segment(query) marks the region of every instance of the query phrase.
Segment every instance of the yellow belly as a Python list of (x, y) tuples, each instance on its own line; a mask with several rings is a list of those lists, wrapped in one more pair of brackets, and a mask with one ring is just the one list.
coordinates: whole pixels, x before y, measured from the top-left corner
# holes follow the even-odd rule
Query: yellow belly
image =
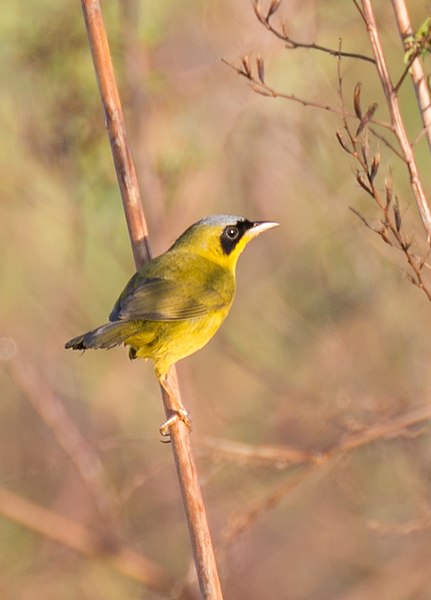
[(156, 372), (160, 375), (164, 375), (173, 364), (199, 350), (211, 339), (219, 328), (228, 313), (229, 307), (223, 310), (219, 310), (209, 315), (181, 321), (160, 322), (150, 321), (143, 321), (142, 333), (136, 334), (126, 340), (125, 344), (131, 346), (135, 351), (138, 358), (150, 358), (154, 361)]

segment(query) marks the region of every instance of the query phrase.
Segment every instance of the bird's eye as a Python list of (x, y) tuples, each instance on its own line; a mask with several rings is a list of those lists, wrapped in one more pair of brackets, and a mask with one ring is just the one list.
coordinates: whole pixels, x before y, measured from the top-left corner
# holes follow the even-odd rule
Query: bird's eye
[(234, 240), (238, 237), (239, 233), (239, 231), (237, 227), (227, 227), (225, 231), (225, 233), (226, 237), (230, 240)]

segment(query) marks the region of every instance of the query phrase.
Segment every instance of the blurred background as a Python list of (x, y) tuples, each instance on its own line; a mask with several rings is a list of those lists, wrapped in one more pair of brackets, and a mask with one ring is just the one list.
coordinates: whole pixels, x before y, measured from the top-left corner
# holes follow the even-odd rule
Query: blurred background
[[(257, 21), (250, 1), (104, 0), (103, 9), (155, 255), (165, 250), (188, 225), (206, 215), (224, 212), (281, 222), (281, 227), (256, 240), (240, 258), (236, 302), (222, 330), (205, 349), (181, 363), (179, 370), (186, 405), (193, 415), (193, 439), (226, 599), (355, 600), (367, 599), (431, 599), (431, 501), (429, 417), (419, 418), (419, 425), (385, 435), (385, 425), (428, 407), (431, 388), (430, 303), (406, 278), (403, 254), (384, 244), (349, 209), (350, 205), (372, 219), (380, 216), (353, 177), (356, 166), (339, 145), (334, 134), (342, 125), (339, 115), (256, 94), (222, 59), (238, 64), (244, 53), (264, 57), (267, 83), (278, 90), (339, 108), (336, 58), (304, 49), (289, 51)], [(134, 267), (79, 2), (37, 0), (18, 3), (5, 0), (0, 21), (0, 113), (1, 328), (0, 487), (30, 502), (22, 518), (10, 516), (16, 497), (0, 496), (0, 596), (6, 600), (149, 599), (160, 596), (99, 560), (86, 558), (23, 525), (40, 507), (104, 535), (107, 548), (118, 535), (123, 543), (157, 562), (174, 579), (183, 580), (193, 568), (170, 447), (161, 444), (158, 428), (165, 417), (151, 364), (129, 360), (123, 348), (81, 355), (63, 350), (65, 340), (103, 323)], [(343, 49), (371, 55), (363, 23), (351, 1), (284, 0), (273, 21), (286, 18), (292, 38), (337, 48), (341, 37)], [(424, 237), (402, 162), (381, 143), (372, 142), (382, 155), (380, 187), (391, 168), (404, 222), (414, 243)], [(378, 101), (377, 119), (389, 118), (374, 67), (365, 61), (341, 60), (344, 92), (349, 111), (354, 85), (361, 80), (364, 106)], [(404, 69), (403, 53), (390, 3), (375, 3), (385, 50), (395, 81)], [(421, 129), (414, 94), (407, 78), (399, 96), (412, 140)], [(365, 436), (358, 447), (336, 452), (319, 464), (311, 459), (355, 437)], [(410, 3), (412, 22), (418, 27), (427, 16), (424, 3)], [(424, 139), (416, 145), (420, 168), (429, 174), (429, 156)], [(261, 446), (276, 446), (275, 457), (265, 460), (258, 454)], [(298, 451), (290, 463), (281, 453), (288, 447)], [(89, 463), (98, 472), (82, 475)]]

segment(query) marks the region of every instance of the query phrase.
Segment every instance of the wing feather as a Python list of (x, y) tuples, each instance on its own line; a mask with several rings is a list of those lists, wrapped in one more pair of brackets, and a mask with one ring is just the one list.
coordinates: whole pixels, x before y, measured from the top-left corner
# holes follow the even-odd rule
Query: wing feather
[(111, 321), (122, 320), (178, 321), (202, 316), (225, 305), (224, 297), (214, 288), (191, 285), (186, 282), (180, 282), (162, 278), (144, 279), (138, 284), (131, 281), (117, 302), (109, 317)]

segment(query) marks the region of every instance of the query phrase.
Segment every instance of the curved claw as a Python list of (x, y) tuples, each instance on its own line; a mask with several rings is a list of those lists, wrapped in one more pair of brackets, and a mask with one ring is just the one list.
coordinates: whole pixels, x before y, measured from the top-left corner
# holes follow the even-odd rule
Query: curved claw
[(161, 425), (159, 429), (160, 433), (164, 438), (170, 436), (169, 430), (172, 425), (178, 421), (182, 421), (186, 426), (189, 432), (192, 430), (191, 423), (191, 419), (188, 411), (183, 408), (179, 408)]

